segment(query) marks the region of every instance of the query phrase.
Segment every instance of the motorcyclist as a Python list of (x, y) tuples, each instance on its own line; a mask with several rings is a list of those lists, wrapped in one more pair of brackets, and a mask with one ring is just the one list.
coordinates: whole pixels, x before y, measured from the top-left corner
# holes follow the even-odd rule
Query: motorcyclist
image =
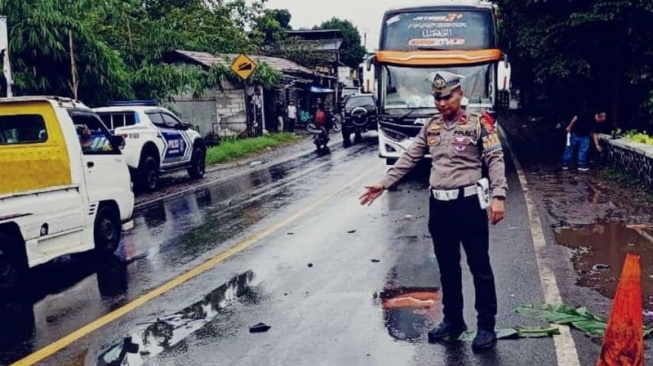
[(327, 138), (329, 137), (329, 133), (331, 128), (331, 113), (326, 107), (324, 103), (321, 98), (317, 98), (316, 102), (313, 108), (313, 116), (314, 124), (319, 127), (324, 127), (326, 134)]

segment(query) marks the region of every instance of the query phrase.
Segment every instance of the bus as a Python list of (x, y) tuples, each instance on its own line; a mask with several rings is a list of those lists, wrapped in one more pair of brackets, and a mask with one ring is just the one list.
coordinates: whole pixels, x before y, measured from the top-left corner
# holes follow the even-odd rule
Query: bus
[(497, 25), (498, 9), (493, 3), (477, 0), (435, 1), (429, 5), (405, 6), (387, 10), (383, 16), (379, 45), (374, 55), (368, 59), (366, 70), (374, 70), (374, 78), (379, 114), (378, 121), (379, 157), (386, 159), (387, 165), (393, 165), (410, 144), (425, 123), (439, 114), (435, 106), (431, 84), (435, 71), (449, 71), (463, 76), (464, 105), (468, 112), (481, 113), (494, 110), (497, 100), (497, 92), (510, 90), (510, 66), (506, 56), (498, 47)]

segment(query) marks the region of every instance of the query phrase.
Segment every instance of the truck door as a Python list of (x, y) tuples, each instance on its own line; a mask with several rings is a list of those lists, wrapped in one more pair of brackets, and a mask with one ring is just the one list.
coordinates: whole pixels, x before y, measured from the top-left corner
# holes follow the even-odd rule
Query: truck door
[(84, 111), (71, 111), (70, 113), (76, 128), (79, 140), (82, 148), (89, 202), (93, 204), (106, 200), (114, 199), (123, 195), (125, 191), (129, 191), (131, 187), (125, 187), (130, 181), (129, 173), (119, 147), (114, 145), (112, 136), (97, 115)]

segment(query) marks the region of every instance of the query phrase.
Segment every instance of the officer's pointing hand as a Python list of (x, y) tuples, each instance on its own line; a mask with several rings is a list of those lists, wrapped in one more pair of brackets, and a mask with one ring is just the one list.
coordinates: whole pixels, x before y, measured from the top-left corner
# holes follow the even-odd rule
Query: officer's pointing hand
[(384, 191), (384, 187), (380, 183), (376, 183), (371, 185), (365, 186), (366, 191), (359, 199), (361, 205), (371, 205), (376, 199), (382, 195)]
[(505, 210), (505, 206), (504, 201), (496, 198), (493, 198), (490, 207), (490, 220), (492, 225), (496, 225), (498, 223), (504, 218)]

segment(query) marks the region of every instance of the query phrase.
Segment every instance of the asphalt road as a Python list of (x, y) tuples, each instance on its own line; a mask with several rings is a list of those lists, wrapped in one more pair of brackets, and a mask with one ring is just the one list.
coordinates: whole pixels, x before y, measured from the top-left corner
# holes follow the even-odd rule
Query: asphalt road
[[(191, 192), (145, 206), (137, 211), (134, 230), (126, 235), (115, 259), (96, 260), (85, 255), (64, 259), (34, 271), (15, 298), (2, 302), (0, 337), (0, 364), (10, 364), (32, 354), (20, 364), (67, 365), (118, 365), (110, 361), (126, 356), (131, 365), (557, 365), (553, 339), (500, 340), (496, 350), (482, 355), (472, 354), (469, 344), (428, 344), (425, 333), (441, 319), (437, 268), (427, 227), (427, 169), (419, 169), (369, 208), (357, 205), (364, 184), (379, 179), (387, 167), (377, 156), (374, 138), (359, 145), (321, 156), (313, 154), (220, 181)], [(499, 299), (498, 327), (544, 324), (516, 315), (513, 310), (522, 303), (542, 303), (544, 299), (525, 201), (513, 165), (507, 166), (511, 191), (507, 203), (508, 216), (499, 226), (491, 228), (491, 252)], [(380, 299), (403, 290), (424, 292), (436, 300), (423, 308), (392, 308)], [(475, 323), (472, 280), (463, 258), (466, 320), (472, 329)], [(250, 327), (262, 322), (272, 327), (266, 332), (250, 334)]]

